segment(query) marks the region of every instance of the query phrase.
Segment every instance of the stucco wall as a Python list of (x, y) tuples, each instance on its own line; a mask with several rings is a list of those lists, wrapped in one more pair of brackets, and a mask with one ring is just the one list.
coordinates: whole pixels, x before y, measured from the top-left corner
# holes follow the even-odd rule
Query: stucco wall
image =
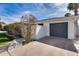
[(76, 37), (76, 26), (74, 22), (76, 21), (71, 21), (73, 20), (69, 21), (68, 22), (68, 38), (71, 39), (75, 39)]
[(45, 26), (37, 25), (36, 32), (36, 39), (39, 39), (47, 35), (46, 31), (46, 27)]
[(50, 36), (50, 32), (49, 29), (50, 31), (49, 23), (44, 23), (45, 33), (46, 31), (45, 35), (46, 34), (45, 36)]

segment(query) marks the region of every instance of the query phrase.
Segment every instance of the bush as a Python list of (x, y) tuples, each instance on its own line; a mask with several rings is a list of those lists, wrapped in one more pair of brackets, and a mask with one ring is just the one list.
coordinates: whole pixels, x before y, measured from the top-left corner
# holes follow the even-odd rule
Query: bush
[(0, 33), (0, 37), (5, 37), (8, 36), (4, 33)]
[(21, 30), (20, 23), (12, 23), (14, 24), (9, 24), (5, 26), (4, 25), (4, 30), (7, 31), (8, 31), (8, 33), (15, 36), (16, 37), (20, 37), (21, 35)]

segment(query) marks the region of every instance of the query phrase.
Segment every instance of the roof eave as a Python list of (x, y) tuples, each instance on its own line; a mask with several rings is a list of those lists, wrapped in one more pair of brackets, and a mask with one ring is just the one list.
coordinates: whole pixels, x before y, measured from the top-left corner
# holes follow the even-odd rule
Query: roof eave
[(78, 20), (79, 16), (70, 16), (72, 17), (67, 17), (55, 18), (50, 18), (42, 20), (39, 20), (38, 23), (41, 23), (53, 21), (59, 21), (60, 19), (63, 20), (68, 20), (66, 19), (70, 20), (74, 19), (72, 20)]

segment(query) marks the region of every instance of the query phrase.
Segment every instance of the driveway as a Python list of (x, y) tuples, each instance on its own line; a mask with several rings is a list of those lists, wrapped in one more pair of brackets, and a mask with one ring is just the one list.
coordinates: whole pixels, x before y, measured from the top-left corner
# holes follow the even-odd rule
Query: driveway
[(35, 42), (30, 42), (30, 43), (23, 46), (19, 47), (15, 49), (10, 50), (2, 53), (0, 53), (0, 56), (77, 56), (78, 54), (74, 52), (62, 49), (57, 47), (51, 46), (47, 44), (41, 43), (42, 42), (33, 41)]
[[(20, 47), (10, 50), (4, 52), (6, 52), (0, 53), (0, 56), (77, 56), (79, 54), (77, 53), (76, 49), (73, 43), (72, 40), (69, 40), (69, 39), (64, 39), (64, 38), (57, 38), (57, 37), (45, 37), (38, 40), (38, 41), (34, 41), (27, 44), (23, 46), (20, 46)], [(39, 42), (38, 42), (39, 41)]]
[(40, 39), (37, 41), (44, 43), (58, 48), (62, 48), (62, 49), (74, 52), (78, 52), (77, 51), (72, 40), (63, 38), (55, 37), (45, 37)]

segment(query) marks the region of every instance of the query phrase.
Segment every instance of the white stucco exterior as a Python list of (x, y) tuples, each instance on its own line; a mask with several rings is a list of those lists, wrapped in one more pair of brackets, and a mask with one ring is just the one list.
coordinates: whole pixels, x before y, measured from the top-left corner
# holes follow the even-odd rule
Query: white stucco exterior
[(68, 20), (68, 39), (75, 39), (76, 37), (76, 30), (75, 26), (76, 28), (75, 21), (74, 20), (70, 20), (69, 22)]
[(43, 26), (41, 26), (37, 25), (37, 29), (36, 34), (37, 39), (41, 38), (45, 36), (50, 36), (50, 23), (55, 23), (68, 22), (68, 39), (75, 39), (76, 37), (76, 26), (75, 21), (78, 19), (75, 17), (68, 18), (70, 17), (66, 18), (62, 18), (58, 19), (59, 18), (55, 19), (50, 19), (52, 20), (49, 19), (38, 23), (43, 23)]
[(39, 25), (37, 25), (36, 30), (36, 39), (39, 39), (45, 36), (46, 36), (46, 30), (45, 29), (46, 27)]

